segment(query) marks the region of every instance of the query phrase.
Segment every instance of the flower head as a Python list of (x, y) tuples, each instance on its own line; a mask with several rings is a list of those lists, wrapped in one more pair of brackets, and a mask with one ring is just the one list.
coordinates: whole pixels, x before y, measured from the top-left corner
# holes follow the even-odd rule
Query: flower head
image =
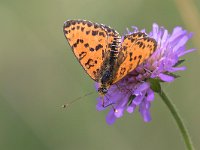
[[(177, 77), (173, 72), (185, 70), (185, 67), (177, 67), (184, 60), (180, 60), (180, 57), (195, 50), (193, 49), (186, 50), (185, 44), (193, 35), (180, 27), (175, 27), (171, 35), (164, 27), (160, 27), (156, 24), (153, 24), (152, 31), (147, 36), (154, 38), (157, 42), (157, 49), (151, 57), (144, 62), (118, 82), (110, 87), (107, 94), (105, 96), (104, 101), (104, 108), (102, 105), (102, 97), (97, 98), (98, 101), (97, 106), (97, 110), (103, 110), (106, 108), (105, 106), (111, 106), (108, 114), (106, 120), (108, 124), (113, 124), (117, 118), (121, 118), (126, 110), (129, 113), (133, 113), (137, 106), (141, 115), (144, 121), (147, 122), (151, 121), (150, 109), (151, 103), (154, 99), (154, 95), (155, 89), (151, 85), (151, 81), (155, 79), (164, 82), (172, 82)], [(129, 34), (140, 31), (135, 27), (131, 27), (133, 28), (133, 32), (127, 31)], [(145, 32), (145, 30), (141, 30), (141, 32)]]

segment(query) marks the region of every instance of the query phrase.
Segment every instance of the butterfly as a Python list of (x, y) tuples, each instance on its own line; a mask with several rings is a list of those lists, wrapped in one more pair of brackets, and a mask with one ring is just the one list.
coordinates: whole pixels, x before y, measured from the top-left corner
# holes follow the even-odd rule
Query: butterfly
[(64, 22), (63, 30), (64, 34), (76, 57), (88, 75), (95, 81), (99, 83), (98, 91), (101, 96), (105, 95), (108, 91), (109, 87), (119, 81), (129, 73), (135, 69), (138, 65), (142, 63), (151, 56), (157, 47), (157, 42), (146, 34), (142, 32), (137, 32), (125, 35), (124, 37), (121, 37), (117, 31), (108, 26), (84, 20), (68, 20)]

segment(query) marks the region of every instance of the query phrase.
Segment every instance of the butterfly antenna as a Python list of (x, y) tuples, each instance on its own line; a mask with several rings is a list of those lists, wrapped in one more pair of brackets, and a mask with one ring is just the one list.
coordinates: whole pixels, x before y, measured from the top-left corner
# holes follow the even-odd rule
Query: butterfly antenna
[(68, 103), (64, 104), (60, 107), (65, 108), (66, 108), (73, 104), (74, 103), (78, 101), (83, 99), (83, 98), (93, 94), (96, 92), (94, 91), (92, 92), (86, 93), (86, 94), (77, 98), (73, 100)]

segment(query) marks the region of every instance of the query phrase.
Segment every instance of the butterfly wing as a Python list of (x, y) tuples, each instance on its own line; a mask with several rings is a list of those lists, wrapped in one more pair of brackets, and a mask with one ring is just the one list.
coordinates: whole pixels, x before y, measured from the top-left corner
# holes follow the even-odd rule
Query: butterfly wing
[(148, 37), (145, 33), (139, 32), (131, 34), (125, 36), (122, 42), (121, 47), (120, 53), (123, 53), (124, 58), (122, 62), (119, 62), (120, 65), (118, 71), (117, 71), (115, 79), (113, 83), (117, 82), (118, 81), (128, 74), (130, 72), (136, 68), (139, 64), (143, 63), (146, 59), (150, 57), (152, 53), (156, 50), (157, 44), (157, 42), (152, 38)]
[(108, 58), (109, 56), (110, 48), (109, 44), (110, 45), (115, 37), (120, 35), (114, 30), (104, 25), (90, 22), (91, 21), (79, 20), (69, 20), (64, 23), (64, 25), (63, 30), (67, 40), (70, 45), (71, 46), (76, 57), (84, 69), (89, 75), (92, 79), (98, 82), (100, 77), (99, 73), (100, 73), (103, 62), (107, 56)]

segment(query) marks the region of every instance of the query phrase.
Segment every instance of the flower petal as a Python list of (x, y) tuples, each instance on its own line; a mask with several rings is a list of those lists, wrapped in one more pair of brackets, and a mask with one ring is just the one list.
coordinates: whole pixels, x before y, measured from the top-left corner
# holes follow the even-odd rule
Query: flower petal
[(177, 56), (180, 57), (181, 57), (188, 53), (195, 51), (197, 49), (192, 49), (184, 51)]
[(105, 107), (103, 107), (102, 102), (102, 98), (98, 97), (97, 99), (98, 103), (96, 105), (96, 109), (99, 111), (101, 111), (105, 109)]
[(136, 26), (132, 26), (132, 28), (134, 31), (132, 32), (138, 32), (138, 28)]
[(149, 111), (150, 105), (150, 103), (148, 102), (144, 102), (140, 105), (139, 110), (139, 111), (141, 115), (142, 116), (144, 121), (147, 122), (151, 121), (151, 116)]
[(144, 122), (150, 122), (152, 120), (151, 115), (148, 109), (148, 112), (147, 110), (143, 110), (141, 113), (141, 114), (143, 118)]
[(186, 70), (186, 67), (184, 66), (180, 67), (173, 67), (167, 70), (167, 71), (171, 72), (182, 71)]
[(114, 113), (117, 118), (119, 118), (123, 116), (124, 109), (118, 108), (120, 109), (115, 109), (115, 112)]
[(170, 82), (174, 81), (174, 77), (161, 73), (157, 76), (160, 78), (160, 79), (166, 82)]
[(136, 105), (140, 105), (140, 104), (142, 101), (145, 95), (143, 94), (144, 95), (139, 95), (134, 98), (132, 102), (132, 103)]
[(141, 84), (140, 84), (134, 92), (135, 95), (137, 96), (142, 94), (142, 92), (150, 87), (149, 83), (145, 82)]
[(155, 96), (153, 90), (149, 89), (147, 92), (147, 98), (146, 96), (147, 101), (153, 101)]
[(116, 117), (115, 117), (113, 109), (111, 109), (106, 117), (106, 122), (110, 125), (111, 125), (116, 121)]
[(127, 112), (129, 113), (133, 113), (136, 107), (136, 105), (135, 104), (131, 104), (131, 105), (127, 107)]

